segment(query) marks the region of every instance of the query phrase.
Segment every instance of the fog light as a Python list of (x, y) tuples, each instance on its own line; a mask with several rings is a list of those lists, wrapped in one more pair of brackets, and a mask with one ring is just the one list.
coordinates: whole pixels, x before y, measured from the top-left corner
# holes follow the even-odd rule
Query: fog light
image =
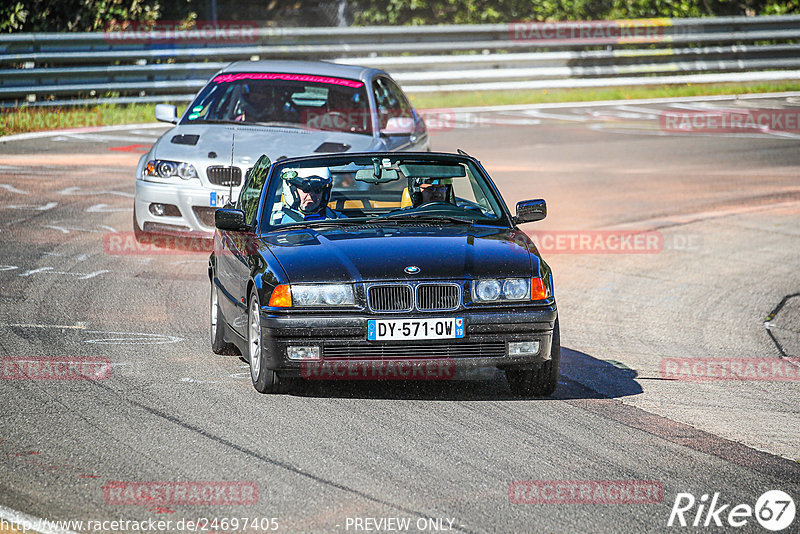
[(288, 358), (292, 360), (297, 360), (320, 359), (320, 346), (290, 346), (286, 348)]
[(168, 204), (155, 203), (151, 203), (149, 207), (150, 213), (156, 216), (180, 216), (180, 211), (178, 207), (174, 205)]
[(508, 344), (508, 356), (517, 356), (534, 355), (539, 352), (539, 340), (532, 340), (534, 341), (510, 342)]

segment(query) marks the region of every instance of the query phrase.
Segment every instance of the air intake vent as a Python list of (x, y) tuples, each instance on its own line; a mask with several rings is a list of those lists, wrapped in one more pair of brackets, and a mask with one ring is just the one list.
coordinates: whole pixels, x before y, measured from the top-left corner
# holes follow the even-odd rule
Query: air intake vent
[(455, 284), (421, 284), (417, 287), (416, 298), (416, 303), (417, 307), (420, 311), (449, 310), (453, 310), (458, 308), (460, 304), (460, 297), (461, 287)]
[(179, 134), (181, 135), (176, 135), (171, 138), (171, 143), (175, 144), (192, 146), (196, 145), (199, 139), (199, 135), (193, 134)]
[(241, 183), (242, 175), (241, 170), (237, 167), (211, 166), (206, 169), (208, 180), (213, 184), (223, 186), (239, 186)]
[(412, 288), (408, 285), (377, 285), (369, 288), (368, 293), (368, 303), (371, 310), (378, 312), (389, 312), (410, 311), (412, 308)]

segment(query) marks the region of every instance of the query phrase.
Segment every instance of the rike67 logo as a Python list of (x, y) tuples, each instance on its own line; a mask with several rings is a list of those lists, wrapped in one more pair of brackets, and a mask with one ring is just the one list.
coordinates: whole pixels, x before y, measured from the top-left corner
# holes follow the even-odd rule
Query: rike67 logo
[(756, 501), (754, 506), (744, 503), (734, 505), (724, 501), (716, 491), (710, 499), (708, 494), (703, 494), (698, 501), (692, 493), (678, 493), (672, 508), (668, 521), (666, 526), (695, 527), (727, 527), (740, 528), (746, 526), (754, 518), (763, 528), (775, 532), (785, 530), (793, 523), (796, 513), (796, 506), (791, 496), (781, 490), (770, 490), (762, 494)]

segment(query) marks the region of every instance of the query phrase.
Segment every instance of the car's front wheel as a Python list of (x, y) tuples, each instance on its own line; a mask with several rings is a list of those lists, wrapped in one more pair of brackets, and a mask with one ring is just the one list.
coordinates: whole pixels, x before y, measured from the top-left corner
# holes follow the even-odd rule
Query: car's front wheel
[(560, 367), (560, 332), (558, 319), (556, 319), (553, 332), (551, 351), (551, 358), (532, 369), (516, 370), (506, 370), (506, 376), (512, 393), (517, 396), (528, 397), (540, 397), (552, 395), (557, 387)]
[(277, 393), (280, 389), (281, 383), (277, 373), (267, 368), (262, 348), (260, 305), (257, 289), (253, 287), (250, 294), (248, 309), (247, 346), (247, 354), (250, 365), (251, 378), (255, 389), (261, 393)]
[(210, 330), (212, 351), (217, 354), (227, 355), (231, 355), (236, 353), (234, 344), (224, 342), (225, 324), (225, 320), (219, 305), (219, 290), (217, 285), (212, 281), (211, 285), (210, 306)]

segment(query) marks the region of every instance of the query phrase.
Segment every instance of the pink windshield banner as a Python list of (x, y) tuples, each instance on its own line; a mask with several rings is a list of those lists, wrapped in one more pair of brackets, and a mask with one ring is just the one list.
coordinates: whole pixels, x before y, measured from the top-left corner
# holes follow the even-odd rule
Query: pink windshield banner
[(321, 76), (283, 73), (235, 73), (233, 74), (223, 74), (216, 76), (213, 80), (214, 83), (227, 83), (240, 80), (276, 80), (295, 81), (340, 85), (353, 88), (358, 88), (363, 86), (362, 82), (352, 80)]

